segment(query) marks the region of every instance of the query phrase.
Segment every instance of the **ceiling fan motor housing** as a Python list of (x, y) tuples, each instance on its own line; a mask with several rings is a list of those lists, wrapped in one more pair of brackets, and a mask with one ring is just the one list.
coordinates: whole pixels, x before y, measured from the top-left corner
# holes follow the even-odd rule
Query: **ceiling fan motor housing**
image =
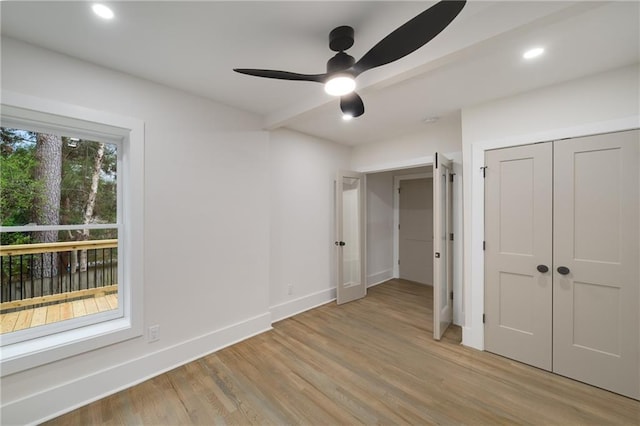
[(339, 52), (349, 49), (354, 43), (354, 29), (349, 26), (341, 26), (332, 30), (329, 35), (329, 46), (332, 51)]
[(344, 52), (339, 52), (331, 58), (327, 63), (327, 73), (329, 74), (346, 70), (352, 67), (355, 62), (354, 58)]

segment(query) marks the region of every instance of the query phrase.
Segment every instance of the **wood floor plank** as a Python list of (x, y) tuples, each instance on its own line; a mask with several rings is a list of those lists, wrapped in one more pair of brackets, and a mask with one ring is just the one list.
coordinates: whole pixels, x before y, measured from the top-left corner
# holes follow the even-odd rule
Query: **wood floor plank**
[(60, 320), (60, 306), (60, 304), (53, 305), (46, 307), (46, 323), (48, 324), (61, 321)]
[(34, 309), (30, 327), (34, 327), (46, 324), (47, 307), (41, 307)]
[(255, 425), (310, 424), (328, 425), (375, 424), (465, 424), (484, 425), (549, 424), (640, 425), (640, 402), (501, 357), (460, 346), (460, 327), (451, 327), (439, 343), (432, 339), (432, 288), (401, 280), (393, 280), (370, 289), (366, 298), (339, 306), (331, 303), (274, 324), (273, 330), (251, 338), (53, 420), (48, 424), (210, 424)]
[(93, 314), (99, 312), (99, 309), (95, 300), (95, 297), (91, 297), (89, 298), (83, 299), (84, 307), (85, 307), (85, 311), (87, 315)]
[(83, 300), (77, 300), (71, 302), (73, 313), (74, 318), (84, 316), (87, 314), (85, 306)]
[(28, 310), (19, 311), (18, 319), (13, 330), (16, 331), (28, 328), (31, 326), (31, 322), (33, 315), (33, 309), (26, 309)]
[(101, 312), (107, 311), (112, 309), (108, 302), (106, 298), (106, 296), (97, 296), (96, 298), (95, 296), (95, 301), (98, 308), (98, 311)]
[(73, 318), (73, 312), (72, 303), (70, 302), (60, 303), (60, 318), (61, 320), (65, 320)]
[(1, 329), (2, 333), (5, 333), (13, 331), (18, 320), (19, 314), (18, 312), (11, 312), (13, 313), (2, 314), (2, 318), (0, 324)]
[(118, 307), (118, 301), (117, 294), (108, 294), (110, 295), (106, 295), (105, 297), (111, 309), (117, 309)]

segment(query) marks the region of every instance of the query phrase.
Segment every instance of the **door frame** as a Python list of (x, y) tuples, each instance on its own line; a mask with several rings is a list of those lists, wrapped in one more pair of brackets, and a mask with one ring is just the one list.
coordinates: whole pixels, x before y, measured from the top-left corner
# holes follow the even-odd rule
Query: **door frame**
[(399, 258), (399, 219), (400, 185), (403, 180), (411, 180), (427, 178), (433, 179), (433, 172), (428, 172), (424, 173), (418, 173), (394, 176), (393, 191), (394, 191), (393, 204), (393, 278), (399, 278), (399, 266), (398, 262)]
[(463, 168), (466, 178), (464, 182), (464, 201), (465, 209), (463, 213), (464, 241), (463, 301), (464, 323), (462, 330), (462, 344), (484, 351), (484, 325), (483, 321), (484, 307), (484, 253), (483, 249), (484, 233), (484, 183), (483, 172), (485, 151), (490, 150), (565, 139), (636, 129), (640, 129), (640, 117), (628, 117), (628, 118), (585, 124), (573, 127), (554, 129), (543, 132), (525, 134), (512, 137), (482, 141), (471, 144), (463, 153)]
[[(463, 205), (463, 184), (466, 185), (464, 178), (465, 170), (463, 166), (463, 151), (449, 152), (442, 153), (453, 161), (453, 171), (456, 175), (453, 189), (454, 193), (453, 202), (454, 215), (453, 220), (453, 231), (456, 236), (453, 245), (454, 258), (460, 260), (454, 264), (453, 279), (454, 302), (453, 323), (461, 326), (465, 326), (465, 311), (468, 307), (463, 303), (468, 298), (464, 295), (469, 291), (464, 287), (463, 260), (464, 244), (463, 229), (464, 218)], [(425, 156), (402, 160), (365, 167), (353, 167), (354, 170), (365, 174), (365, 186), (368, 174), (397, 171), (426, 166), (432, 166), (436, 163), (433, 155)], [(365, 231), (366, 239), (365, 244), (368, 245), (368, 236)], [(367, 194), (365, 194), (365, 204), (366, 200)]]

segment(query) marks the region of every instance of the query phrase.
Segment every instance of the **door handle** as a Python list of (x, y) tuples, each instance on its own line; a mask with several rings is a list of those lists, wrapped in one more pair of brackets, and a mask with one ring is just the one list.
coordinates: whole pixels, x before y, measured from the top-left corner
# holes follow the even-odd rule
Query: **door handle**
[(335, 245), (338, 246), (344, 246), (347, 244), (343, 241), (335, 241)]
[(439, 252), (435, 252), (435, 258), (440, 258), (440, 253)]
[(536, 269), (540, 272), (543, 273), (545, 273), (549, 271), (549, 270), (548, 266), (544, 265), (540, 264), (542, 265), (538, 265)]
[(557, 268), (557, 272), (561, 274), (562, 275), (566, 275), (570, 273), (570, 269), (564, 266), (561, 266)]

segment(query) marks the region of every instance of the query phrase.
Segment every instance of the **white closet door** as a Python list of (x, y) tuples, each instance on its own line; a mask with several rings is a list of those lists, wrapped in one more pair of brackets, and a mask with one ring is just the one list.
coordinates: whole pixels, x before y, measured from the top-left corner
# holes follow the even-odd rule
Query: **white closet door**
[(486, 242), (485, 263), (485, 346), (486, 350), (547, 370), (552, 369), (552, 272), (552, 143), (545, 143), (490, 151), (486, 152), (485, 205), (485, 238)]
[(639, 155), (640, 135), (638, 131), (623, 132), (561, 141), (554, 144), (554, 299), (553, 370), (557, 373), (635, 398), (640, 398), (639, 333), (640, 232), (639, 227)]

